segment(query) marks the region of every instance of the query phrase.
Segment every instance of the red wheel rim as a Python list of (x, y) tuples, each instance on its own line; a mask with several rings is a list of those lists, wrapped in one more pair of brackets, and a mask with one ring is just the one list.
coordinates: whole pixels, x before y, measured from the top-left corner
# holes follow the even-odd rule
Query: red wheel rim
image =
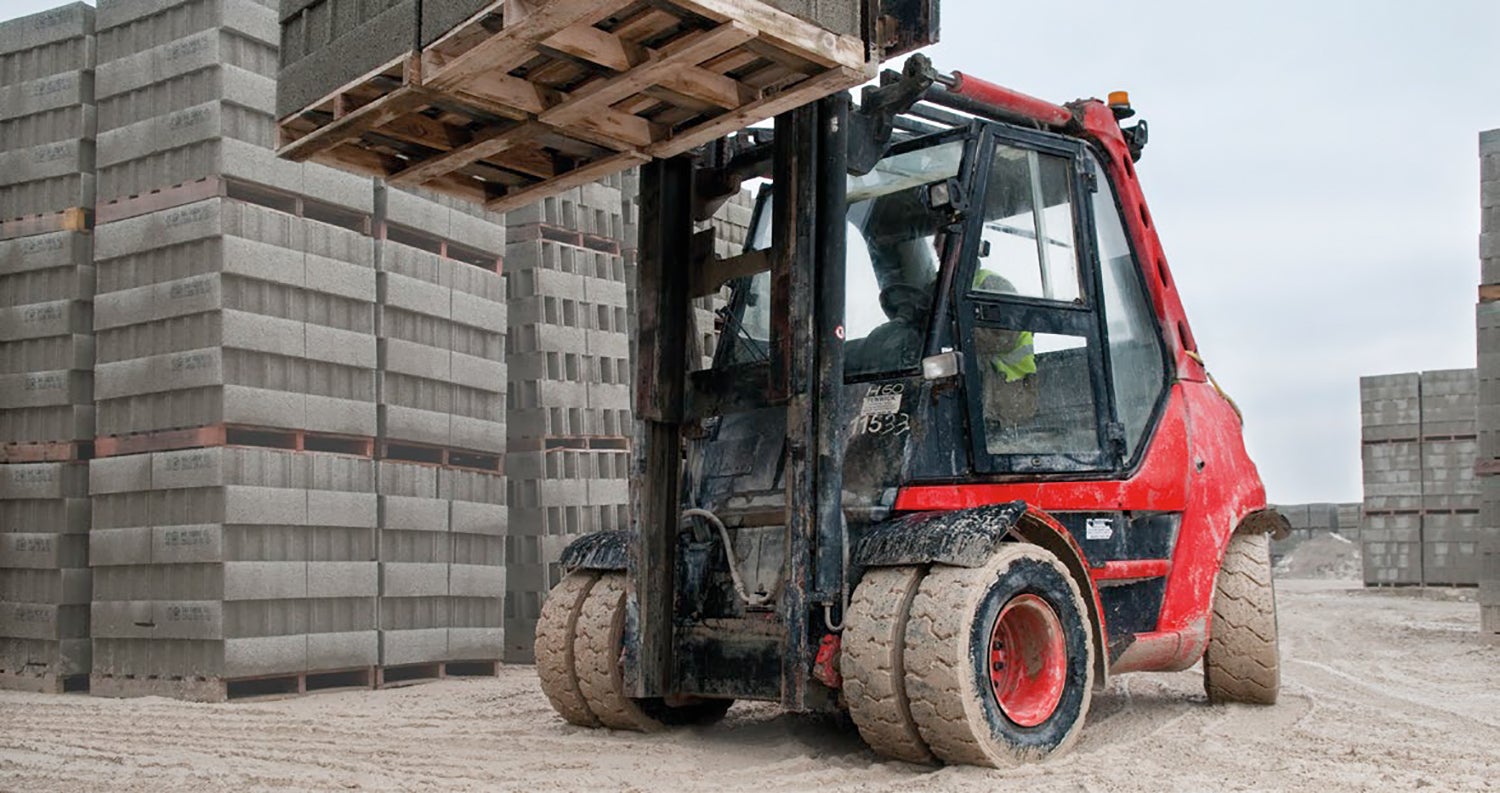
[(1006, 717), (1021, 727), (1034, 727), (1043, 723), (1052, 715), (1061, 699), (1065, 686), (1067, 671), (1066, 647), (1062, 624), (1053, 608), (1037, 595), (1023, 594), (1012, 598), (1002, 609), (992, 629), (990, 641), (990, 681), (993, 696)]

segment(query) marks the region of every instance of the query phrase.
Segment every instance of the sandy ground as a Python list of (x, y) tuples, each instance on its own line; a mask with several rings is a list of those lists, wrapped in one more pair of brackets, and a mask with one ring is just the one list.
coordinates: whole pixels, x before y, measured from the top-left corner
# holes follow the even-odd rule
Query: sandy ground
[(499, 678), (446, 681), (386, 691), (330, 693), (299, 698), (201, 706), (155, 698), (127, 701), (0, 692), (0, 790), (118, 791), (315, 789), (350, 790), (832, 791), (1015, 790), (1041, 791), (1412, 790), (1500, 790), (1500, 649), (1477, 644), (1477, 608), (1462, 595), (1367, 592), (1344, 580), (1283, 580), (1278, 583), (1284, 668), (1282, 699), (1276, 707), (1208, 706), (1198, 671), (1121, 676), (1096, 695), (1081, 740), (1070, 754), (1039, 765), (1004, 771), (964, 768), (931, 769), (879, 760), (863, 747), (855, 733), (830, 721), (785, 715), (766, 705), (739, 705), (717, 726), (651, 737), (567, 727), (550, 712), (529, 667), (508, 667)]

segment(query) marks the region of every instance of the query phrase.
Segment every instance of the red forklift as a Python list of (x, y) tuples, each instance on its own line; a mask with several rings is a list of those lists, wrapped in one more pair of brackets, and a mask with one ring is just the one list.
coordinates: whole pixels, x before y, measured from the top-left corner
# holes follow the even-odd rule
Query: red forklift
[[(1239, 411), (1210, 378), (1190, 329), (1135, 171), (1148, 135), (1123, 94), (1056, 105), (960, 73), (940, 74), (919, 54), (853, 100), (834, 95), (694, 152), (642, 165), (632, 531), (589, 534), (569, 546), (537, 629), (536, 666), (549, 702), (571, 724), (643, 731), (718, 719), (734, 700), (777, 701), (790, 711), (846, 711), (875, 752), (899, 760), (1002, 766), (1062, 753), (1078, 738), (1093, 693), (1117, 673), (1184, 670), (1201, 661), (1210, 702), (1275, 703), (1279, 685), (1276, 619), (1267, 541), (1288, 527), (1273, 509), (1243, 444)], [(745, 185), (761, 185), (750, 238), (742, 255), (720, 260), (695, 224)], [(711, 368), (692, 370), (691, 299), (732, 288)]]

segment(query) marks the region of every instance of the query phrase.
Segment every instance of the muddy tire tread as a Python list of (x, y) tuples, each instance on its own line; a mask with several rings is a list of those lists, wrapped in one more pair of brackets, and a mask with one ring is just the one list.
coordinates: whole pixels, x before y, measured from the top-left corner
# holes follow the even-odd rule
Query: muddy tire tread
[(579, 689), (588, 708), (602, 725), (614, 729), (652, 732), (664, 729), (663, 723), (647, 715), (638, 702), (624, 694), (619, 659), (625, 613), (624, 600), (626, 592), (623, 574), (605, 573), (599, 577), (582, 602), (575, 630), (573, 652)]
[(1268, 705), (1275, 703), (1279, 694), (1280, 670), (1274, 591), (1267, 534), (1237, 534), (1232, 537), (1216, 582), (1210, 638), (1204, 657), (1204, 686), (1210, 701), (1216, 703), (1233, 702)]
[(905, 636), (908, 613), (924, 571), (921, 567), (874, 568), (866, 572), (851, 598), (842, 647), (841, 671), (844, 677), (844, 690), (851, 716), (865, 742), (878, 753), (890, 758), (918, 764), (929, 764), (936, 761), (912, 718), (905, 687)]

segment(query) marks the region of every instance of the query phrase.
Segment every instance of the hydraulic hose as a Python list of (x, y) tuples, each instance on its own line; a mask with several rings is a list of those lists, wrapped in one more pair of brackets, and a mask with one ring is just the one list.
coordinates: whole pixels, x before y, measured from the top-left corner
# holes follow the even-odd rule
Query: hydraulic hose
[(760, 607), (770, 604), (774, 600), (782, 585), (782, 576), (779, 572), (775, 582), (767, 593), (760, 595), (750, 593), (744, 583), (737, 565), (737, 558), (734, 552), (731, 539), (726, 526), (718, 517), (708, 510), (699, 508), (690, 508), (682, 511), (682, 516), (686, 518), (700, 518), (708, 522), (718, 530), (725, 548), (729, 568), (734, 588), (739, 598), (749, 606)]

